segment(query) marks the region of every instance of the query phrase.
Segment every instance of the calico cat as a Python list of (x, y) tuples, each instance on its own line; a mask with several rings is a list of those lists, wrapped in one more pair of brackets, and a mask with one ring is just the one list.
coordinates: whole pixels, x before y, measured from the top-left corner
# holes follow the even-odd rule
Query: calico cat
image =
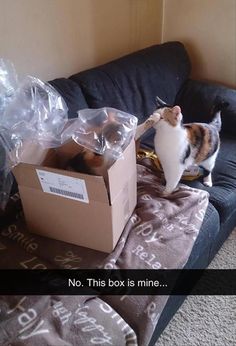
[(80, 154), (78, 154), (68, 162), (66, 169), (75, 171), (86, 174), (99, 176), (103, 176), (106, 185), (108, 185), (108, 170), (114, 162), (114, 157), (107, 153), (103, 155), (98, 154), (88, 149), (84, 149)]
[(211, 173), (215, 165), (216, 158), (220, 147), (220, 139), (219, 134), (221, 127), (221, 110), (229, 105), (225, 102), (219, 102), (214, 105), (213, 114), (214, 112), (214, 118), (209, 124), (205, 123), (198, 123), (182, 124), (183, 116), (181, 112), (181, 108), (177, 105), (173, 107), (165, 106), (157, 110), (160, 115), (160, 120), (153, 126), (155, 130), (154, 145), (155, 151), (159, 158), (164, 172), (166, 183), (164, 194), (170, 194), (175, 190), (185, 169), (194, 164), (203, 167), (206, 173), (204, 176), (203, 181), (206, 186), (212, 186), (212, 180)]

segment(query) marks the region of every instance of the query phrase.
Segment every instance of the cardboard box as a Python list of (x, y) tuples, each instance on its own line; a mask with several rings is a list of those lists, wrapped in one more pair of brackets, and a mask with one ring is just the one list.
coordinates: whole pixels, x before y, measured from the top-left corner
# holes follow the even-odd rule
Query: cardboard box
[[(103, 177), (99, 176), (95, 176), (64, 170), (58, 168), (58, 160), (55, 160), (55, 155), (48, 155), (43, 166), (26, 163), (21, 163), (14, 168), (13, 172), (17, 180), (26, 220), (30, 232), (82, 246), (109, 253), (113, 250), (124, 228), (136, 205), (137, 199), (137, 187), (136, 164), (135, 145), (133, 140), (124, 151), (124, 158), (119, 159), (112, 165), (108, 171), (108, 180), (109, 186), (107, 191)], [(73, 156), (72, 150), (78, 150), (78, 146), (67, 146), (60, 149), (57, 154), (58, 158), (65, 161), (66, 155)]]

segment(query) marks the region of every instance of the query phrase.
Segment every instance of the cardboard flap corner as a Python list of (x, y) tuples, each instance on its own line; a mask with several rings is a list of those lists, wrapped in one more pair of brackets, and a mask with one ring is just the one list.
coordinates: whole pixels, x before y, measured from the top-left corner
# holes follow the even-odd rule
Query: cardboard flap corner
[(135, 143), (133, 139), (131, 142), (125, 150), (122, 157), (115, 162), (108, 170), (109, 190), (111, 203), (115, 200), (116, 196), (123, 190), (126, 185), (127, 182), (131, 176), (134, 176), (136, 169), (136, 158)]
[(14, 175), (16, 179), (18, 185), (23, 185), (28, 184), (32, 177), (32, 175), (34, 175), (32, 167), (34, 165), (26, 163), (19, 163), (19, 164), (15, 166), (12, 170), (12, 172)]

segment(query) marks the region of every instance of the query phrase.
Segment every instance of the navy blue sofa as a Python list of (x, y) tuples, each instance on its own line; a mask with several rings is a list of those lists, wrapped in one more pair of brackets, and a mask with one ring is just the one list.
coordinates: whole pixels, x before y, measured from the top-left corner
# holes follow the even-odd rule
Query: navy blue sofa
[[(103, 65), (79, 73), (67, 78), (59, 78), (50, 82), (64, 98), (69, 108), (69, 117), (76, 117), (79, 109), (88, 108), (113, 107), (136, 115), (141, 123), (156, 109), (155, 96), (157, 95), (168, 103), (181, 105), (184, 117), (184, 122), (199, 121), (210, 121), (212, 103), (217, 95), (229, 102), (229, 108), (222, 113), (223, 126), (221, 133), (222, 144), (213, 174), (213, 188), (207, 188), (199, 181), (194, 181), (189, 185), (202, 189), (208, 190), (210, 194), (210, 201), (199, 236), (196, 241), (186, 268), (205, 268), (209, 264), (236, 224), (236, 91), (223, 86), (207, 82), (190, 79), (191, 65), (190, 60), (184, 45), (179, 42), (169, 42), (153, 46), (115, 60)], [(181, 296), (171, 296), (157, 324), (151, 343), (153, 345), (174, 314), (182, 303), (185, 297)], [(142, 139), (142, 144), (153, 149), (153, 131), (149, 131)]]

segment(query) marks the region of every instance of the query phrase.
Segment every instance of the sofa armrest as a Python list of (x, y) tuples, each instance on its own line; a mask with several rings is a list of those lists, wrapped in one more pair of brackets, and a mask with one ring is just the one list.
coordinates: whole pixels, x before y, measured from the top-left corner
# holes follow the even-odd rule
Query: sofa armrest
[(236, 89), (231, 89), (221, 85), (207, 82), (200, 81), (189, 79), (184, 85), (179, 93), (176, 98), (176, 104), (181, 106), (184, 117), (184, 123), (197, 121), (198, 122), (208, 122), (212, 120), (212, 116), (211, 111), (214, 100), (217, 96), (223, 99), (229, 103), (229, 107), (222, 112), (222, 128), (221, 132), (224, 134), (228, 134), (234, 136), (236, 139)]

